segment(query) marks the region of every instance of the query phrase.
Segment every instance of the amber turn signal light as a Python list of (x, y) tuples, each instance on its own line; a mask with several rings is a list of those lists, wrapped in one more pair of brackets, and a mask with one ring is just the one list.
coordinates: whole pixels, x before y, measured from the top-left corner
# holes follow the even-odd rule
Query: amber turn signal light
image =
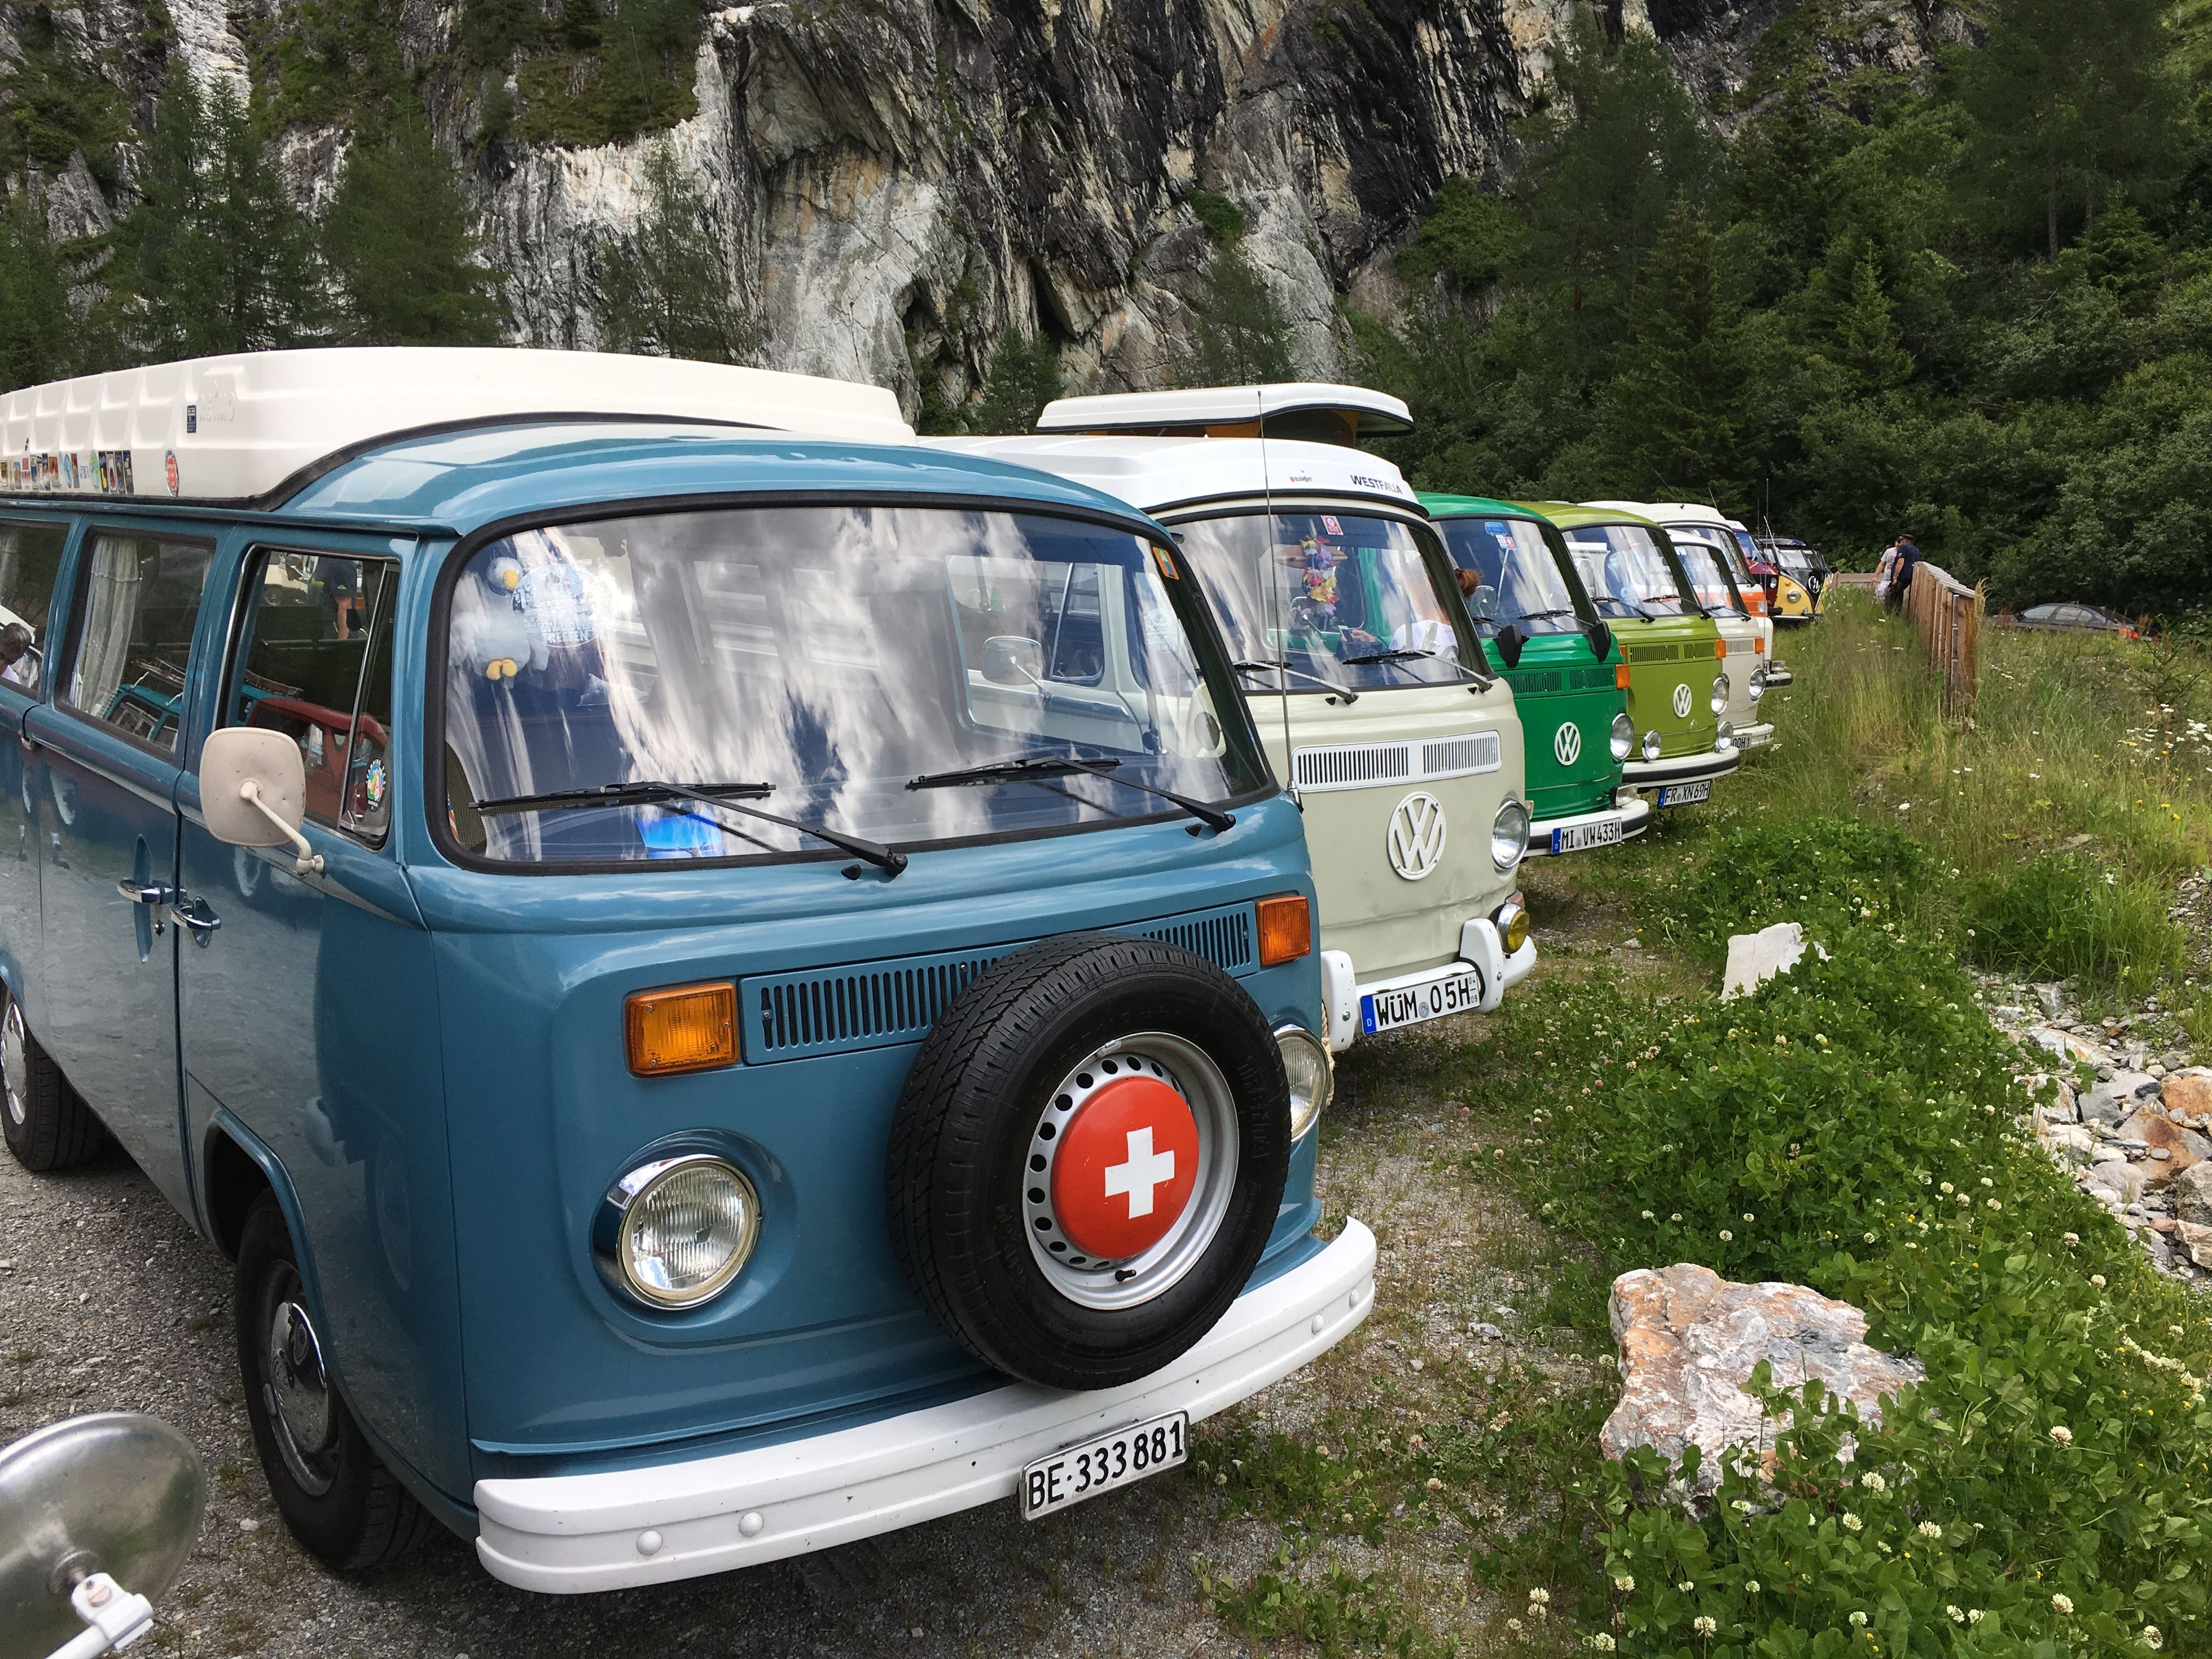
[(624, 1022), (629, 1064), (634, 1074), (652, 1075), (690, 1072), (735, 1064), (738, 1058), (735, 986), (725, 981), (665, 988), (632, 994), (624, 1001)]
[(1724, 659), (1728, 653), (1727, 642), (1724, 639), (1716, 638), (1716, 659)]
[(1302, 895), (1291, 894), (1264, 898), (1257, 902), (1261, 966), (1270, 967), (1293, 961), (1309, 954), (1312, 948), (1310, 915), (1308, 900)]
[(1630, 670), (1626, 662), (1615, 665), (1616, 689), (1626, 690), (1630, 687)]

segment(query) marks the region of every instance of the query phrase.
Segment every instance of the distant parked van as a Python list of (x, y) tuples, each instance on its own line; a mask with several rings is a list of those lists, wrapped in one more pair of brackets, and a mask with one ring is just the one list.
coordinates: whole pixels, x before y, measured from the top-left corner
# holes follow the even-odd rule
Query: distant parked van
[(233, 1260), (240, 1387), (262, 1468), (293, 1534), (337, 1568), (378, 1565), (443, 1521), (499, 1579), (537, 1591), (607, 1590), (775, 1560), (990, 1501), (1041, 1516), (1184, 1461), (1191, 1425), (1326, 1351), (1369, 1311), (1376, 1245), (1358, 1221), (1316, 1238), (1315, 1127), (1331, 1089), (1304, 821), (1274, 781), (1189, 561), (1125, 502), (1050, 476), (918, 447), (886, 392), (752, 370), (561, 352), (345, 349), (213, 358), (24, 390), (0, 402), (0, 599), (33, 635), (0, 686), (0, 817), (20, 855), (0, 864), (0, 1127), (33, 1171), (82, 1162), (113, 1134), (168, 1200)]
[(1041, 467), (1113, 494), (1159, 518), (1176, 535), (1227, 641), (1257, 728), (1304, 810), (1320, 904), (1323, 972), (1331, 1044), (1462, 1012), (1493, 1009), (1537, 960), (1516, 879), (1530, 828), (1522, 728), (1510, 688), (1486, 665), (1447, 553), (1396, 467), (1344, 444), (1274, 437), (1285, 429), (1348, 439), (1407, 424), (1403, 403), (1358, 387), (1297, 385), (1066, 398), (1046, 407), (1036, 436), (943, 440), (946, 447)]

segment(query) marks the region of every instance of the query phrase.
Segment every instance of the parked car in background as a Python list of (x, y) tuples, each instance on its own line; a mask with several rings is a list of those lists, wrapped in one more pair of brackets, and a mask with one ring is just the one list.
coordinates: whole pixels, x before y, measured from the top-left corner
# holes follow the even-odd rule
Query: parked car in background
[(1772, 562), (1810, 597), (1810, 615), (1815, 618), (1825, 614), (1832, 572), (1823, 556), (1800, 539), (1777, 537), (1760, 538), (1759, 543)]
[(1531, 509), (1482, 497), (1425, 494), (1419, 498), (1432, 517), (1466, 587), (1468, 610), (1487, 658), (1513, 689), (1525, 740), (1527, 775), (1535, 817), (1528, 846), (1531, 856), (1558, 854), (1613, 844), (1643, 832), (1652, 809), (1635, 791), (1623, 788), (1623, 767), (1633, 748), (1634, 731), (1626, 711), (1628, 671), (1614, 629), (1597, 614), (1557, 528)]
[(1269, 437), (1170, 435), (1267, 428), (1347, 432), (1404, 415), (1398, 399), (1346, 386), (1224, 387), (1066, 398), (1046, 406), (1035, 435), (931, 440), (947, 450), (1036, 467), (1110, 493), (1157, 517), (1173, 532), (1224, 637), (1268, 757), (1302, 805), (1315, 866), (1330, 1043), (1462, 1012), (1491, 1009), (1534, 968), (1537, 953), (1517, 882), (1530, 825), (1523, 732), (1511, 688), (1489, 669), (1436, 530), (1395, 465), (1346, 445)]
[(2076, 602), (2047, 602), (2026, 608), (2014, 615), (2014, 626), (2029, 630), (2112, 632), (2130, 640), (2141, 637), (2137, 625), (2100, 608)]
[[(0, 401), (1, 605), (52, 625), (40, 685), (0, 679), (0, 830), (36, 852), (0, 865), (0, 1127), (27, 1169), (58, 1170), (118, 1139), (164, 1196), (231, 1259), (243, 1408), (276, 1508), (306, 1549), (342, 1570), (385, 1564), (441, 1521), (504, 1583), (541, 1592), (607, 1590), (777, 1560), (989, 1502), (1036, 1516), (1184, 1461), (1190, 1427), (1337, 1343), (1371, 1307), (1375, 1239), (1356, 1219), (1319, 1240), (1314, 1143), (1330, 1083), (1304, 818), (1273, 779), (1189, 561), (1126, 502), (1053, 476), (919, 447), (887, 391), (745, 368), (560, 351), (389, 349), (258, 354), (170, 364), (13, 392)], [(309, 568), (356, 614), (303, 603)]]
[(1668, 535), (1658, 525), (1619, 510), (1564, 503), (1524, 503), (1559, 527), (1592, 605), (1619, 636), (1629, 673), (1627, 707), (1635, 743), (1624, 770), (1624, 784), (1650, 793), (1654, 806), (1662, 810), (1709, 799), (1713, 782), (1740, 767), (1742, 753), (1721, 727), (1729, 703), (1726, 646), (1713, 619), (1705, 615)]

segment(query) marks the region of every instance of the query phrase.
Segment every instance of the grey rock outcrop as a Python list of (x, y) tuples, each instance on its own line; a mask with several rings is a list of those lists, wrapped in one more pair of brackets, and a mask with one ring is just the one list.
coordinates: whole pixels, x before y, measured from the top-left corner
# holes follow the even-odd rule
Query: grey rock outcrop
[(1702, 1495), (1717, 1490), (1722, 1474), (1720, 1454), (1729, 1447), (1769, 1448), (1778, 1427), (1742, 1386), (1763, 1359), (1777, 1388), (1795, 1390), (1811, 1379), (1856, 1404), (1863, 1419), (1879, 1420), (1879, 1400), (1926, 1375), (1917, 1362), (1882, 1353), (1866, 1344), (1867, 1319), (1856, 1309), (1797, 1285), (1731, 1283), (1704, 1267), (1684, 1263), (1657, 1270), (1640, 1269), (1621, 1275), (1613, 1285), (1609, 1317), (1620, 1356), (1623, 1396), (1600, 1432), (1601, 1449), (1610, 1458), (1640, 1445), (1652, 1446), (1673, 1462), (1691, 1443), (1704, 1453), (1696, 1487)]

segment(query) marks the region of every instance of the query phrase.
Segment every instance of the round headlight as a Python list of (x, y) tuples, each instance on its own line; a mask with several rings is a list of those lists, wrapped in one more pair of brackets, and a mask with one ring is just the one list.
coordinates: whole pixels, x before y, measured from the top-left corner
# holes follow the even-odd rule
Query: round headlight
[(1717, 752), (1727, 752), (1735, 747), (1735, 730), (1732, 722), (1723, 720), (1718, 725), (1715, 748)]
[(1509, 799), (1500, 805), (1493, 822), (1492, 850), (1494, 862), (1500, 870), (1510, 870), (1522, 859), (1527, 848), (1530, 820), (1527, 806), (1517, 799)]
[(1747, 689), (1750, 698), (1755, 702), (1762, 696), (1766, 688), (1766, 666), (1762, 662), (1754, 666), (1749, 680)]
[(606, 1194), (594, 1243), (603, 1271), (618, 1288), (652, 1308), (678, 1309), (697, 1306), (725, 1290), (744, 1267), (758, 1239), (761, 1206), (756, 1188), (740, 1170), (725, 1159), (705, 1154), (687, 1154), (641, 1164), (623, 1176)]
[(1723, 713), (1728, 706), (1730, 687), (1730, 684), (1727, 674), (1717, 675), (1712, 685), (1710, 706), (1711, 712), (1717, 714)]
[(1274, 1033), (1289, 1085), (1291, 1122), (1293, 1141), (1302, 1137), (1312, 1128), (1333, 1096), (1333, 1060), (1326, 1043), (1304, 1028), (1292, 1024), (1278, 1028)]
[(1610, 746), (1613, 758), (1617, 762), (1626, 762), (1632, 750), (1634, 740), (1632, 724), (1625, 712), (1615, 714), (1612, 724)]
[(1642, 754), (1645, 762), (1656, 762), (1660, 758), (1662, 742), (1660, 733), (1654, 728), (1646, 732), (1642, 741)]
[(1496, 914), (1494, 920), (1505, 950), (1509, 955), (1516, 952), (1527, 940), (1529, 929), (1529, 916), (1522, 905), (1510, 902)]

